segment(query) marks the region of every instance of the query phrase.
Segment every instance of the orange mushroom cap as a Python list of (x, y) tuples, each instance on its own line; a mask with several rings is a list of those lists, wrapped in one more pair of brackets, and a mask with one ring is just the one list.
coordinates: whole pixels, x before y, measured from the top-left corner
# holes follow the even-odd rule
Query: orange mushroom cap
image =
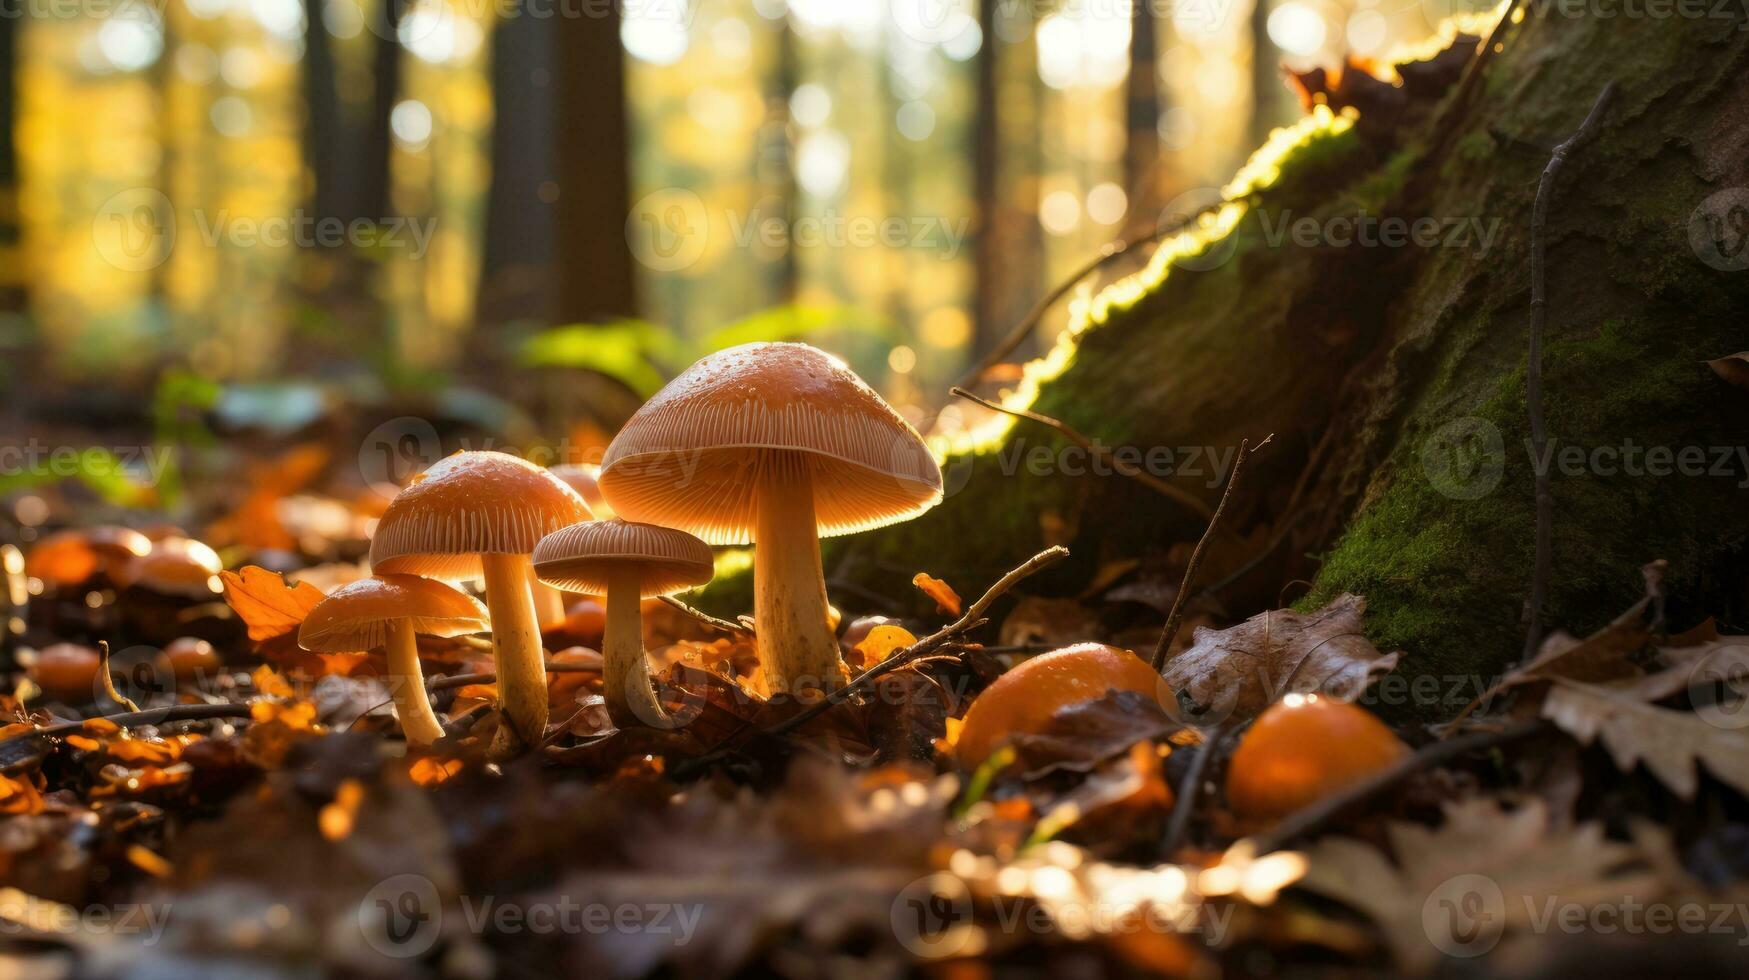
[(548, 472), (576, 491), (585, 501), (596, 519), (606, 519), (616, 516), (603, 497), (599, 485), (599, 467), (585, 464), (562, 464), (549, 467)]
[(414, 477), (383, 513), (371, 544), (370, 560), (374, 572), (457, 580), (477, 577), (482, 573), (480, 554), (530, 554), (543, 536), (568, 525), (592, 519), (587, 504), (575, 491), (541, 467), (502, 452), (457, 452)]
[(101, 656), (98, 650), (77, 643), (55, 643), (39, 651), (33, 673), (37, 685), (49, 696), (64, 701), (81, 703), (92, 700), (97, 690)]
[(374, 649), (386, 645), (390, 623), (405, 619), (415, 633), (445, 637), (481, 632), (489, 628), (488, 612), (479, 601), (441, 582), (408, 575), (388, 574), (356, 581), (331, 593), (311, 610), (299, 630), (298, 645), (313, 652), (344, 652)]
[(714, 562), (708, 545), (694, 536), (672, 528), (616, 520), (583, 522), (562, 529), (542, 539), (532, 556), (537, 577), (548, 585), (572, 591), (602, 594), (607, 592), (615, 570), (636, 569), (641, 579), (640, 597), (664, 595), (705, 584), (714, 576)]
[(1230, 758), (1226, 784), (1227, 800), (1236, 815), (1249, 820), (1273, 821), (1392, 765), (1410, 749), (1372, 713), (1356, 705), (1327, 696), (1291, 694), (1263, 711), (1242, 737)]
[(1056, 712), (1067, 705), (1098, 699), (1114, 691), (1131, 691), (1164, 701), (1168, 692), (1159, 674), (1131, 651), (1097, 643), (1082, 643), (1033, 657), (1011, 669), (982, 691), (965, 714), (955, 748), (956, 757), (967, 769), (977, 766), (1016, 733), (1036, 733), (1045, 730)]
[(916, 431), (841, 361), (803, 343), (755, 343), (729, 348), (703, 358), (664, 387), (633, 415), (606, 450), (599, 478), (601, 492), (617, 514), (630, 520), (681, 528), (713, 544), (749, 544), (756, 524), (756, 478), (763, 461), (774, 452), (801, 454), (810, 464), (818, 530), (822, 536), (841, 535), (910, 519), (940, 501), (943, 492), (939, 466)]
[(125, 573), (128, 581), (155, 592), (203, 597), (223, 591), (217, 576), (223, 568), (222, 561), (211, 547), (197, 540), (173, 536), (156, 540), (149, 553), (129, 564)]

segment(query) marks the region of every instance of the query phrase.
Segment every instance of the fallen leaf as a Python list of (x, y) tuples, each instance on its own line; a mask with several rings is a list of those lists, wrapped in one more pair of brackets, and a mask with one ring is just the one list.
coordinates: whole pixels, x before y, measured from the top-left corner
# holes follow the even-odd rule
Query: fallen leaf
[(1343, 594), (1315, 613), (1303, 614), (1287, 610), (1265, 612), (1227, 630), (1196, 629), (1192, 646), (1168, 660), (1162, 675), (1171, 688), (1202, 706), (1201, 717), (1209, 720), (1253, 718), (1272, 702), (1289, 693), (1320, 693), (1345, 700), (1357, 699), (1378, 675), (1396, 666), (1400, 653), (1382, 654), (1365, 637), (1361, 623), (1366, 601), (1357, 595)]
[(252, 564), (238, 572), (224, 571), (219, 574), (224, 585), (224, 598), (246, 626), (249, 638), (258, 645), (296, 631), (314, 606), (324, 599), (323, 592), (305, 581), (289, 587), (281, 575)]
[(948, 584), (925, 573), (919, 572), (912, 579), (913, 584), (936, 602), (939, 611), (945, 614), (957, 616), (961, 613), (962, 606), (960, 597)]
[(314, 676), (349, 673), (368, 658), (366, 653), (313, 654), (303, 650), (297, 643), (297, 631), (313, 607), (324, 599), (324, 594), (308, 581), (288, 586), (281, 575), (258, 566), (246, 566), (239, 572), (224, 571), (220, 573), (226, 602), (243, 622), (258, 653), (268, 660), (284, 667), (295, 667)]
[(855, 646), (855, 651), (862, 656), (862, 663), (864, 670), (885, 660), (895, 652), (915, 644), (917, 640), (913, 634), (901, 627), (893, 625), (879, 625), (870, 630), (867, 636)]
[(1680, 798), (1692, 801), (1698, 788), (1697, 768), (1703, 766), (1716, 778), (1743, 793), (1749, 793), (1749, 730), (1722, 727), (1690, 712), (1668, 709), (1647, 704), (1604, 687), (1560, 680), (1543, 704), (1543, 716), (1587, 745), (1600, 739), (1620, 770), (1630, 771), (1641, 761), (1656, 778)]
[(1348, 838), (1325, 838), (1306, 852), (1309, 867), (1299, 886), (1360, 910), (1380, 926), (1402, 972), (1420, 974), (1439, 962), (1444, 951), (1485, 951), (1507, 930), (1535, 928), (1534, 916), (1554, 903), (1583, 906), (1656, 896), (1671, 885), (1657, 869), (1663, 864), (1639, 846), (1607, 840), (1601, 823), (1589, 823), (1564, 832), (1556, 827), (1543, 801), (1533, 800), (1517, 810), (1505, 811), (1496, 800), (1476, 799), (1447, 807), (1445, 823), (1436, 829), (1409, 823), (1391, 823), (1386, 830), (1395, 861), (1372, 845)]
[(1114, 691), (1099, 699), (1074, 703), (1057, 710), (1044, 732), (1017, 734), (1011, 739), (1027, 777), (1034, 778), (1059, 770), (1084, 772), (1142, 742), (1161, 741), (1184, 729), (1184, 725), (1170, 716), (1153, 698), (1130, 691)]
[(1749, 389), (1749, 351), (1746, 351), (1711, 360), (1706, 363), (1720, 378), (1737, 387)]

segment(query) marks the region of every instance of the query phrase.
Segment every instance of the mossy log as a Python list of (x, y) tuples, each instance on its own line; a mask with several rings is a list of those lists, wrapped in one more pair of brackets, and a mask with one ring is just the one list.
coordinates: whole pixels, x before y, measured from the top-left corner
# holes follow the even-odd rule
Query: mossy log
[[(1453, 86), (1412, 113), (1320, 131), (1281, 159), (1279, 176), (1245, 197), (1246, 210), (1231, 232), (1168, 271), (1113, 286), (1083, 310), (1066, 364), (1041, 383), (1030, 407), (1151, 465), (1184, 489), (1212, 503), (1239, 440), (1275, 434), (1229, 511), (1235, 546), (1266, 553), (1221, 596), (1233, 616), (1273, 607), (1285, 584), (1300, 578), (1302, 606), (1351, 590), (1369, 599), (1368, 628), (1381, 648), (1403, 650), (1408, 674), (1490, 675), (1519, 656), (1534, 540), (1533, 476), (1525, 395), (1533, 196), (1553, 146), (1573, 134), (1608, 81), (1619, 87), (1597, 137), (1568, 159), (1547, 226), (1548, 321), (1544, 371), (1548, 426), (1555, 448), (1552, 583), (1545, 623), (1580, 632), (1602, 624), (1640, 594), (1640, 565), (1667, 558), (1674, 617), (1705, 613), (1743, 620), (1749, 525), (1749, 392), (1725, 383), (1705, 362), (1749, 348), (1749, 271), (1740, 270), (1749, 192), (1731, 192), (1749, 185), (1749, 35), (1740, 9), (1702, 18), (1647, 21), (1570, 16), (1541, 4), (1505, 31), (1470, 86)], [(948, 498), (922, 519), (835, 543), (826, 564), (844, 588), (902, 597), (920, 568), (975, 588), (1048, 543), (1069, 543), (1076, 557), (1033, 586), (1075, 595), (1107, 561), (1157, 552), (1201, 533), (1202, 516), (1126, 476), (1068, 472), (1080, 458), (1047, 428), (1021, 421), (997, 442), (947, 457)], [(1348, 229), (1387, 218), (1434, 221), (1438, 241), (1398, 246), (1343, 243)], [(1307, 245), (1292, 229), (1305, 217), (1318, 229)]]

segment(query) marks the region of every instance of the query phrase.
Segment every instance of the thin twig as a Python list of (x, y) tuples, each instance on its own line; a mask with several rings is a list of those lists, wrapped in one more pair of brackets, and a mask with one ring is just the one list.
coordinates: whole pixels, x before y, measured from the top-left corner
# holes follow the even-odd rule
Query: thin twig
[(164, 724), (168, 722), (251, 716), (253, 703), (223, 703), (219, 704), (184, 704), (152, 709), (142, 709), (84, 719), (68, 719), (54, 722), (30, 731), (0, 740), (0, 748), (37, 737), (62, 735), (82, 731), (91, 721), (104, 721), (112, 723), (121, 728)]
[[(1242, 439), (1227, 485), (1202, 537), (1194, 549), (1151, 660), (1151, 665), (1157, 673), (1164, 668), (1167, 654), (1181, 626), (1185, 608), (1206, 550), (1218, 527), (1228, 503), (1240, 481), (1246, 461), (1253, 450), (1248, 441)], [(1260, 449), (1269, 444), (1273, 437), (1272, 433), (1259, 442), (1256, 448)]]
[(104, 693), (113, 701), (126, 707), (133, 712), (137, 712), (141, 710), (136, 702), (122, 694), (115, 688), (110, 671), (110, 648), (108, 642), (100, 640), (98, 644), (100, 653), (99, 676)]
[(1260, 855), (1279, 849), (1316, 830), (1352, 806), (1375, 796), (1421, 770), (1472, 752), (1517, 741), (1552, 729), (1552, 724), (1540, 718), (1513, 724), (1499, 730), (1482, 732), (1431, 743), (1388, 768), (1338, 794), (1323, 799), (1290, 814), (1268, 832), (1255, 839), (1256, 853)]
[(1117, 457), (1111, 448), (1096, 443), (1060, 420), (1024, 409), (1009, 408), (971, 393), (958, 386), (949, 389), (952, 394), (974, 402), (988, 409), (1014, 417), (1037, 422), (1055, 430), (1122, 475), (1135, 479), (1186, 507), (1206, 521), (1213, 515), (1206, 502), (1182, 489)]
[(1190, 768), (1182, 778), (1174, 801), (1171, 820), (1161, 845), (1161, 854), (1167, 860), (1182, 844), (1203, 783), (1203, 776), (1219, 744), (1226, 736), (1228, 729), (1223, 725), (1218, 725), (1204, 733), (1204, 740), (1198, 747)]
[[(437, 691), (477, 684), (492, 684), (496, 682), (496, 674), (492, 672), (481, 672), (450, 675), (434, 677), (427, 682), (426, 686), (429, 691)], [(603, 669), (602, 665), (588, 664), (547, 662), (544, 667), (546, 673), (600, 673)]]
[(1116, 240), (1105, 246), (1098, 255), (1076, 270), (1055, 288), (1040, 298), (1010, 332), (972, 366), (960, 380), (959, 385), (975, 384), (989, 368), (999, 363), (1021, 345), (1036, 327), (1050, 308), (1067, 295), (1086, 277), (1131, 249), (1161, 240), (1182, 230), (1204, 212), (1200, 211), (1185, 219), (1138, 238)]
[(1526, 633), (1522, 659), (1528, 663), (1542, 642), (1542, 618), (1552, 566), (1552, 533), (1553, 505), (1550, 468), (1545, 465), (1547, 434), (1543, 405), (1542, 348), (1546, 324), (1546, 274), (1547, 220), (1555, 183), (1571, 152), (1590, 137), (1612, 99), (1616, 85), (1612, 79), (1604, 87), (1578, 131), (1555, 148), (1541, 176), (1533, 206), (1531, 232), (1531, 320), (1526, 389), (1535, 473), (1535, 555), (1531, 591), (1526, 610)]
[[(915, 666), (935, 652), (955, 641), (959, 636), (985, 622), (984, 614), (993, 602), (1020, 581), (1068, 555), (1068, 548), (1054, 546), (1037, 554), (1005, 575), (993, 585), (953, 623), (887, 658), (792, 717), (763, 729), (766, 736), (779, 737), (791, 732), (865, 689), (880, 677), (903, 668)], [(684, 780), (729, 753), (733, 744), (755, 727), (748, 721), (738, 727), (708, 752), (684, 763), (673, 771), (673, 779)]]
[(874, 680), (924, 657), (986, 621), (983, 615), (993, 603), (1016, 584), (1047, 566), (1068, 556), (1068, 548), (1054, 546), (1037, 554), (1005, 575), (993, 585), (954, 622), (893, 655), (827, 695), (803, 711), (768, 728), (766, 734), (778, 737), (794, 730), (838, 704), (842, 703), (871, 685)]
[(753, 631), (744, 625), (717, 618), (689, 605), (673, 596), (664, 595), (659, 597), (662, 602), (694, 619), (709, 628), (734, 635), (752, 635)]

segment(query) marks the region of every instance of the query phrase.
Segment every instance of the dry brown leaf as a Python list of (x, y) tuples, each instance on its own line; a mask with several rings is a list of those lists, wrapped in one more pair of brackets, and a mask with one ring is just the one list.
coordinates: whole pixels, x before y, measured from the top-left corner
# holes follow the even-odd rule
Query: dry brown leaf
[(1738, 387), (1749, 389), (1749, 351), (1746, 351), (1707, 361), (1709, 367), (1722, 379)]
[(1586, 906), (1654, 896), (1675, 886), (1658, 870), (1668, 866), (1637, 846), (1606, 840), (1602, 824), (1590, 823), (1564, 832), (1555, 826), (1543, 801), (1534, 800), (1510, 812), (1491, 799), (1476, 799), (1447, 807), (1445, 823), (1436, 829), (1408, 823), (1391, 823), (1388, 834), (1395, 863), (1373, 846), (1348, 838), (1325, 838), (1307, 852), (1309, 868), (1299, 885), (1364, 912), (1381, 927), (1404, 972), (1421, 973), (1436, 963), (1447, 948), (1482, 953), (1506, 930), (1533, 927), (1534, 917), (1555, 902)]
[(948, 584), (925, 573), (919, 572), (912, 579), (913, 584), (936, 602), (939, 611), (945, 614), (957, 616), (961, 614), (962, 604), (960, 597)]
[(1163, 672), (1167, 684), (1205, 709), (1204, 717), (1250, 719), (1284, 694), (1316, 692), (1346, 700), (1358, 698), (1377, 675), (1393, 669), (1401, 654), (1382, 654), (1365, 637), (1362, 626), (1365, 599), (1345, 593), (1318, 611), (1307, 615), (1287, 610), (1265, 612), (1227, 630), (1197, 629), (1191, 646), (1168, 661)]
[(1649, 705), (1608, 688), (1560, 680), (1544, 702), (1542, 715), (1587, 745), (1599, 738), (1620, 769), (1630, 772), (1640, 761), (1670, 790), (1685, 801), (1693, 799), (1698, 787), (1697, 766), (1703, 765), (1716, 778), (1741, 792), (1749, 793), (1749, 730), (1726, 727), (1727, 719), (1708, 720), (1697, 714)]

